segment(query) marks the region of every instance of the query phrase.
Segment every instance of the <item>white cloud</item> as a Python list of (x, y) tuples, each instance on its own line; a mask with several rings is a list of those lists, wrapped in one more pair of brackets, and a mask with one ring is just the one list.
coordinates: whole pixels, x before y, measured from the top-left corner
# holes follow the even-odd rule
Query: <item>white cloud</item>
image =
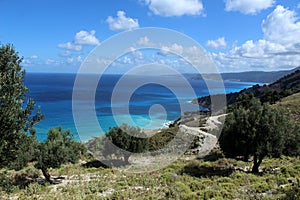
[(77, 44), (74, 44), (70, 42), (68, 42), (66, 43), (58, 44), (58, 47), (61, 48), (68, 50), (80, 51), (82, 50), (82, 46)]
[(38, 56), (37, 55), (34, 55), (30, 56), (30, 59), (38, 59)]
[(27, 66), (31, 66), (36, 64), (37, 62), (38, 64), (38, 60), (36, 59), (40, 58), (36, 55), (32, 55), (32, 56), (27, 57), (23, 59), (22, 64), (22, 65)]
[(144, 59), (145, 55), (139, 50), (138, 50), (133, 47), (131, 47), (129, 48), (130, 54), (131, 55), (133, 56), (135, 60), (139, 60)]
[(72, 64), (74, 62), (74, 58), (69, 57), (68, 59), (67, 57), (67, 62), (68, 64)]
[(46, 59), (45, 62), (46, 65), (55, 66), (60, 66), (62, 63), (56, 60), (52, 59)]
[(182, 54), (183, 53), (184, 47), (180, 45), (179, 45), (176, 43), (175, 43), (171, 45), (166, 46), (168, 45), (163, 45), (161, 48), (161, 53), (164, 55), (166, 55), (170, 53)]
[(163, 45), (159, 48), (162, 49), (157, 53), (163, 56), (177, 56), (172, 54), (177, 54), (178, 56), (182, 56), (195, 62), (199, 61), (200, 58), (203, 52), (199, 47), (195, 46), (183, 46), (176, 43), (174, 43), (170, 45)]
[(58, 54), (62, 57), (67, 57), (71, 55), (71, 52), (69, 51), (65, 51), (65, 52)]
[(284, 45), (293, 44), (299, 44), (300, 42), (300, 21), (297, 22), (297, 19), (296, 12), (287, 9), (280, 5), (278, 5), (274, 11), (269, 15), (268, 15), (267, 19), (263, 21), (262, 25), (265, 38), (270, 41), (277, 42)]
[(134, 19), (132, 18), (126, 17), (126, 13), (123, 11), (119, 11), (117, 12), (117, 16), (118, 17), (114, 18), (111, 16), (108, 17), (106, 21), (109, 25), (110, 30), (116, 31), (125, 30), (129, 30), (140, 27), (139, 26), (138, 19)]
[(90, 31), (90, 32), (82, 30), (78, 32), (77, 32), (74, 38), (74, 44), (81, 45), (99, 45), (100, 43), (99, 41), (95, 36), (96, 31), (94, 30)]
[(122, 63), (125, 64), (132, 64), (132, 62), (131, 58), (127, 57), (126, 55), (122, 60)]
[(240, 71), (263, 70), (269, 70), (290, 69), (296, 67), (300, 65), (300, 59), (299, 55), (271, 55), (263, 57), (241, 57), (237, 55), (234, 55), (226, 53), (219, 53), (217, 54), (213, 53), (212, 56), (219, 67), (219, 70), (224, 72), (233, 71)]
[(225, 53), (221, 52), (212, 54), (213, 58), (221, 69), (221, 71), (234, 71), (257, 70), (274, 70), (286, 68), (291, 68), (296, 67), (300, 65), (300, 49), (291, 51), (288, 47), (281, 44), (261, 39), (262, 40), (255, 41), (249, 40), (240, 46), (233, 47), (229, 52)]
[(141, 37), (138, 41), (137, 44), (141, 46), (149, 46), (147, 47), (152, 46), (154, 45), (146, 35), (145, 37)]
[(300, 66), (300, 23), (295, 12), (283, 7), (279, 5), (267, 17), (262, 23), (262, 29), (265, 37), (256, 41), (249, 40), (239, 46), (234, 46), (228, 53), (213, 53), (212, 56), (223, 71), (227, 70), (237, 70), (241, 71), (248, 70), (276, 70), (286, 68), (292, 68)]
[(79, 66), (83, 61), (81, 57), (82, 56), (77, 56), (73, 57), (69, 56), (71, 57), (67, 57), (62, 63), (64, 65), (66, 65)]
[(277, 43), (273, 43), (265, 40), (259, 40), (256, 42), (251, 41), (253, 40), (248, 40), (250, 41), (246, 41), (242, 46), (233, 48), (229, 53), (232, 56), (244, 57), (249, 58), (267, 58), (274, 55), (274, 54), (278, 54), (281, 52), (287, 51), (286, 50), (286, 48), (284, 46)]
[(172, 16), (193, 15), (198, 15), (202, 14), (203, 10), (203, 5), (201, 0), (175, 0), (177, 1), (171, 0), (144, 0), (144, 1), (149, 8), (154, 14), (168, 17)]
[(275, 2), (275, 0), (226, 0), (225, 3), (226, 8), (224, 9), (227, 11), (238, 11), (244, 14), (256, 14), (262, 10), (266, 9), (272, 6)]
[(221, 37), (215, 40), (208, 40), (207, 42), (207, 46), (211, 47), (212, 48), (217, 49), (226, 48), (227, 46), (227, 44), (224, 37)]
[(81, 62), (79, 63), (83, 62), (83, 60), (81, 56), (77, 56), (76, 60), (78, 61), (76, 62)]
[[(58, 44), (58, 47), (63, 49), (75, 51), (81, 51), (82, 49), (82, 45), (99, 45), (100, 43), (98, 39), (97, 39), (95, 35), (96, 31), (94, 30), (93, 30), (89, 32), (84, 30), (80, 30), (82, 31), (77, 32), (74, 37), (73, 42), (69, 42), (60, 44)], [(61, 56), (66, 57), (67, 55), (71, 53), (67, 51), (63, 54), (61, 54)]]
[(33, 62), (29, 59), (25, 59), (27, 58), (23, 59), (22, 64), (24, 66), (30, 66), (32, 63)]

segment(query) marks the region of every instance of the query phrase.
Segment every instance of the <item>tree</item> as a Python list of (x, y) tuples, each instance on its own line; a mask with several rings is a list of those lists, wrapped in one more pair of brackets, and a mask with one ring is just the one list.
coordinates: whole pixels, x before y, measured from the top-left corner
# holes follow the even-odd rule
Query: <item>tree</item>
[(289, 130), (285, 136), (285, 144), (286, 144), (284, 148), (283, 153), (284, 155), (295, 156), (299, 156), (300, 154), (300, 125), (292, 124), (290, 126), (290, 132)]
[[(145, 133), (141, 132), (140, 128), (136, 127), (131, 127), (125, 124), (124, 124), (119, 127), (115, 127), (110, 129), (108, 133), (105, 134), (107, 140), (104, 145), (104, 152), (103, 154), (107, 156), (113, 153), (118, 154), (117, 156), (122, 156), (124, 157), (124, 161), (125, 163), (129, 163), (129, 158), (132, 152), (133, 153), (140, 153), (145, 152), (148, 148), (148, 141), (147, 136)], [(111, 146), (110, 142), (117, 146), (117, 147), (121, 149), (121, 151), (115, 152), (111, 152)]]
[(275, 104), (279, 99), (280, 101), (280, 96), (278, 92), (276, 91), (270, 90), (266, 92), (262, 95), (261, 100), (261, 102), (266, 103), (264, 102), (269, 102), (271, 104)]
[[(20, 58), (12, 45), (8, 44), (9, 45), (1, 45), (0, 50), (0, 167), (7, 167), (19, 169), (26, 164), (32, 157), (24, 153), (24, 144), (29, 143), (35, 137), (26, 137), (29, 131), (34, 134), (33, 126), (40, 121), (43, 117), (39, 110), (34, 114), (35, 106), (34, 100), (25, 98), (28, 91), (28, 88), (23, 84), (25, 73), (21, 66), (22, 58)], [(15, 161), (21, 161), (19, 163)]]
[(63, 164), (70, 162), (71, 163), (76, 163), (79, 159), (81, 154), (85, 153), (85, 147), (80, 143), (75, 141), (72, 134), (69, 130), (63, 131), (61, 127), (49, 129), (47, 141), (39, 143), (37, 148), (36, 155), (36, 161), (35, 168), (40, 169), (48, 182), (53, 183), (53, 182), (47, 168), (59, 168)]
[(253, 148), (254, 135), (256, 131), (256, 128), (258, 125), (259, 116), (261, 112), (261, 105), (259, 101), (251, 94), (246, 94), (244, 95), (240, 95), (237, 99), (235, 106), (231, 108), (232, 112), (226, 118), (225, 125), (222, 133), (219, 139), (221, 147), (226, 153), (226, 155), (230, 157), (234, 157), (239, 156), (244, 158), (244, 162), (248, 160)]
[[(278, 157), (283, 154), (291, 154), (291, 148), (295, 150), (297, 149), (297, 141), (300, 140), (292, 135), (299, 134), (299, 130), (290, 120), (283, 110), (270, 105), (267, 103), (261, 105), (260, 101), (251, 95), (244, 94), (240, 96), (237, 100), (236, 106), (232, 108), (232, 113), (227, 117), (223, 131), (219, 139), (220, 145), (226, 156), (231, 157), (236, 157), (240, 156), (244, 158), (244, 160), (248, 160), (249, 156), (253, 156), (253, 162), (252, 173), (258, 173), (260, 164), (266, 156)], [(299, 151), (295, 154), (299, 155)]]

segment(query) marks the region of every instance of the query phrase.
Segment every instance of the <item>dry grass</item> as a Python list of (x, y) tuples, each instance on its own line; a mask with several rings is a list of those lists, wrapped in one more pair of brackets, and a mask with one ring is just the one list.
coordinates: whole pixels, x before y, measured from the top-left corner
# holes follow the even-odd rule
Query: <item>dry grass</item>
[[(73, 165), (65, 165), (59, 169), (51, 169), (51, 174), (64, 178), (60, 184), (54, 185), (42, 184), (37, 181), (31, 183), (23, 189), (16, 188), (8, 193), (0, 189), (1, 199), (107, 199), (275, 199), (286, 198), (293, 195), (299, 195), (300, 163), (299, 158), (283, 157), (279, 159), (265, 159), (261, 168), (263, 172), (261, 175), (254, 175), (244, 170), (251, 167), (251, 162), (245, 162), (228, 159), (222, 159), (212, 162), (194, 159), (190, 160), (185, 156), (170, 165), (169, 166), (156, 171), (145, 173), (131, 173), (114, 169), (94, 168), (86, 168), (79, 164)], [(7, 175), (12, 176), (21, 172), (7, 171)], [(26, 170), (21, 173), (35, 171), (30, 165)]]
[(297, 93), (282, 99), (281, 101), (277, 103), (277, 105), (286, 109), (290, 112), (293, 119), (298, 123), (300, 123), (300, 93)]

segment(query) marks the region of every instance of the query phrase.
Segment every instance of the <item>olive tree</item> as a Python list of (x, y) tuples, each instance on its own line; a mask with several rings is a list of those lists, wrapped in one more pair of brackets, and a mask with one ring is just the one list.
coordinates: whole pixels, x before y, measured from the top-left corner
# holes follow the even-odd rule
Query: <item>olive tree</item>
[(44, 176), (48, 182), (53, 183), (50, 175), (47, 168), (59, 168), (63, 164), (70, 162), (71, 163), (76, 163), (79, 159), (81, 155), (85, 153), (85, 147), (80, 143), (75, 141), (72, 133), (68, 130), (63, 131), (61, 127), (56, 127), (58, 128), (53, 128), (49, 130), (47, 140), (44, 142), (40, 142), (38, 145), (35, 157), (36, 161), (35, 167), (41, 170)]
[(232, 108), (232, 112), (227, 117), (223, 131), (219, 139), (220, 145), (226, 156), (231, 157), (242, 157), (246, 160), (248, 160), (250, 156), (253, 156), (253, 163), (252, 172), (256, 174), (259, 170), (259, 167), (263, 160), (266, 156), (277, 157), (283, 154), (291, 155), (289, 154), (299, 155), (298, 139), (299, 133), (299, 129), (289, 118), (285, 111), (279, 108), (272, 106), (267, 103), (263, 104), (252, 95), (244, 94), (237, 99), (236, 105)]

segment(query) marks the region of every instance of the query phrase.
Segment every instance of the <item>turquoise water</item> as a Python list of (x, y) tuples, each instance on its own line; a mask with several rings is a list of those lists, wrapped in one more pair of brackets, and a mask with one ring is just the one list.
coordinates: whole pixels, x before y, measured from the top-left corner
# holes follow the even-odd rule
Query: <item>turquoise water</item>
[[(172, 121), (180, 117), (181, 113), (185, 111), (192, 111), (200, 108), (190, 103), (191, 100), (195, 98), (182, 84), (178, 82), (178, 77), (172, 76), (157, 77), (141, 76), (133, 76), (124, 84), (118, 87), (122, 88), (116, 94), (116, 100), (111, 103), (113, 91), (121, 76), (119, 75), (106, 75), (102, 76), (97, 88), (95, 98), (95, 108), (98, 122), (103, 131), (99, 131), (98, 124), (85, 123), (80, 130), (84, 130), (84, 133), (80, 132), (80, 138), (73, 119), (72, 108), (72, 94), (74, 82), (76, 74), (46, 74), (30, 73), (26, 75), (25, 84), (30, 90), (27, 97), (32, 97), (45, 115), (45, 119), (36, 125), (38, 140), (43, 140), (47, 137), (48, 128), (61, 126), (65, 129), (70, 129), (76, 139), (85, 141), (93, 137), (102, 135), (111, 128), (123, 122), (132, 125), (136, 125), (146, 129), (152, 129), (163, 128), (165, 122)], [(208, 95), (209, 93), (204, 80), (194, 80), (188, 77), (186, 77), (197, 97)], [(250, 87), (257, 83), (229, 82), (224, 82), (226, 93), (235, 92), (245, 88)], [(150, 84), (142, 85), (132, 92), (129, 99), (126, 97), (134, 85), (140, 81), (149, 79)], [(87, 99), (82, 99), (81, 105), (83, 116), (86, 112), (84, 108), (88, 108), (89, 103)], [(157, 84), (161, 79), (168, 83), (168, 86)], [(214, 92), (218, 92), (221, 88), (214, 88)], [(84, 91), (92, 89), (87, 86)], [(177, 91), (176, 95), (173, 90)], [(113, 113), (112, 106), (115, 112)]]

